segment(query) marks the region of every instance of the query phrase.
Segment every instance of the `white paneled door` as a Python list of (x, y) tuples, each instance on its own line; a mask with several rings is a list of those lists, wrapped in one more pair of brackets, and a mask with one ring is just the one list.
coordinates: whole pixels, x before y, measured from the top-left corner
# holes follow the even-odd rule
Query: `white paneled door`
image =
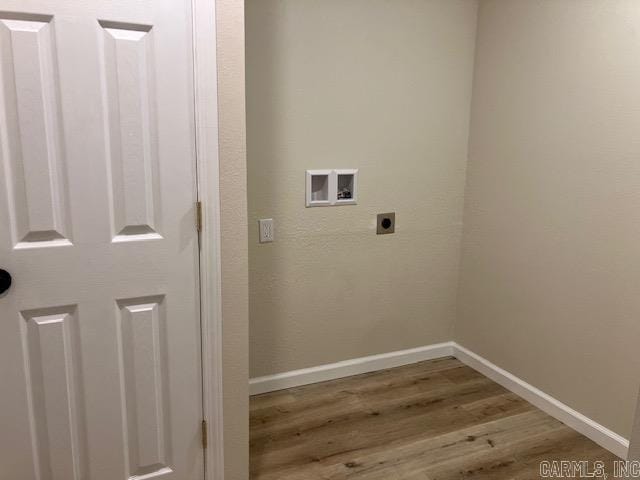
[(191, 2), (187, 0), (0, 0), (0, 267), (12, 276), (12, 287), (0, 295), (0, 480), (115, 480), (138, 479), (186, 480), (203, 478), (203, 453), (201, 441), (202, 398), (198, 266), (198, 240), (194, 217), (196, 190)]

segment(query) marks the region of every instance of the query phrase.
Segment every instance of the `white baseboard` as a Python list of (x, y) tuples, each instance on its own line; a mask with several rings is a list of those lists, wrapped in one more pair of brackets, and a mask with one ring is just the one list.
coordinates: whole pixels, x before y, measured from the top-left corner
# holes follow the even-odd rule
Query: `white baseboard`
[(626, 459), (630, 442), (626, 439), (540, 390), (462, 346), (455, 343), (453, 343), (454, 356), (464, 363), (537, 407), (541, 410), (565, 424), (621, 458)]
[(453, 342), (446, 342), (422, 347), (388, 353), (369, 356), (308, 368), (261, 377), (250, 379), (250, 394), (255, 395), (315, 383), (391, 368), (453, 355)]
[(465, 364), (536, 406), (540, 409), (623, 459), (627, 456), (629, 445), (628, 440), (587, 417), (519, 378), (453, 341), (444, 343), (389, 353), (358, 358), (325, 365), (256, 378), (250, 380), (250, 394), (254, 395), (351, 376), (453, 355)]

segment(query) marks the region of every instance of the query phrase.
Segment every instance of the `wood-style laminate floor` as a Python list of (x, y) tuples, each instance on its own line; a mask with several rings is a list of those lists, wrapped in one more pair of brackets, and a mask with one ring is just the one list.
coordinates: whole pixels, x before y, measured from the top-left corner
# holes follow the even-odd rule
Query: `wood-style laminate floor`
[(526, 480), (539, 478), (539, 463), (544, 460), (573, 460), (604, 461), (609, 469), (617, 457), (497, 384), (453, 358), (446, 358), (252, 397), (250, 411), (251, 439), (251, 480), (353, 480), (442, 480), (457, 479)]

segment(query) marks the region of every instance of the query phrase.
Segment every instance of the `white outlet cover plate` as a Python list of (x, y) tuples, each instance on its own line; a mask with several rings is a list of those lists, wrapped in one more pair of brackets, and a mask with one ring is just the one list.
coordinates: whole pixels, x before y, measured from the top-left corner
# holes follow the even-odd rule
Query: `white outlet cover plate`
[(260, 243), (266, 243), (273, 242), (274, 236), (273, 219), (269, 218), (270, 219), (259, 219), (259, 237)]

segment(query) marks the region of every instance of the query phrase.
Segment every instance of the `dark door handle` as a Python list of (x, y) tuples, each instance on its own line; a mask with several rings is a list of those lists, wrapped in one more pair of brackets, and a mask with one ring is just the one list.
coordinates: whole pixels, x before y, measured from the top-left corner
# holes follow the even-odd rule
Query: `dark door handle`
[(2, 294), (8, 290), (11, 286), (12, 282), (12, 278), (11, 275), (7, 271), (0, 269), (0, 294)]

